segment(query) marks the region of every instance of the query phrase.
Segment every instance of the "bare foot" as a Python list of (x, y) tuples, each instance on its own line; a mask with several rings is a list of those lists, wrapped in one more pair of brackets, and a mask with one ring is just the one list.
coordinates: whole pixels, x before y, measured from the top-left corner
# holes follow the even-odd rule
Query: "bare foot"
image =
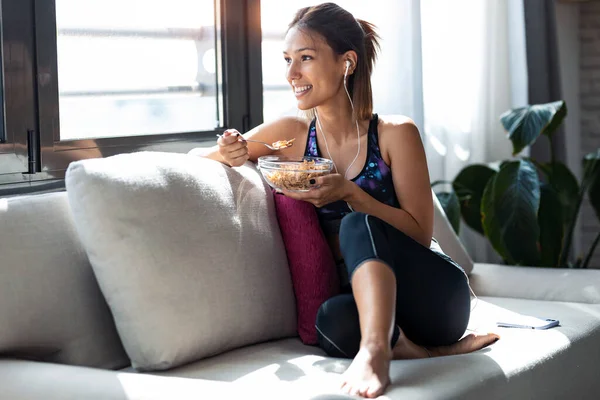
[(493, 333), (483, 334), (477, 334), (471, 333), (460, 340), (456, 343), (448, 346), (443, 346), (435, 348), (430, 348), (429, 350), (432, 356), (443, 356), (464, 354), (476, 351), (488, 346), (494, 343), (500, 339), (499, 335)]
[(495, 343), (500, 338), (498, 335), (491, 333), (483, 335), (473, 334), (469, 334), (457, 342), (449, 346), (431, 347), (426, 348), (416, 344), (406, 337), (401, 330), (401, 335), (393, 349), (393, 359), (412, 359), (434, 357), (454, 355), (464, 354), (476, 351)]
[(348, 394), (371, 398), (375, 398), (382, 394), (390, 382), (389, 374), (390, 362), (392, 354), (389, 344), (364, 343), (361, 347), (350, 366), (342, 376), (342, 384), (341, 389)]

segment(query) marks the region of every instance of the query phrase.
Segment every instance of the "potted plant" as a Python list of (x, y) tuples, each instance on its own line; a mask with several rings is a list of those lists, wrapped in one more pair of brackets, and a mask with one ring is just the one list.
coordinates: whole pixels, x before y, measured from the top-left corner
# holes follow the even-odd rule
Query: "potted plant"
[[(567, 166), (555, 158), (553, 135), (568, 113), (564, 100), (545, 104), (532, 105), (507, 111), (499, 118), (513, 146), (513, 158), (489, 165), (479, 164), (470, 165), (462, 169), (453, 181), (436, 181), (432, 185), (455, 231), (459, 233), (461, 217), (467, 225), (487, 238), (495, 250), (507, 264), (532, 266), (586, 268), (600, 240), (600, 231), (584, 256), (569, 261), (573, 233), (583, 198), (587, 194), (598, 218), (600, 218), (600, 148), (583, 158), (583, 177), (579, 183)], [(519, 156), (523, 149), (533, 144), (541, 135), (548, 140), (551, 151), (551, 160), (546, 164), (529, 157)], [(451, 190), (435, 190), (443, 185), (452, 186)]]

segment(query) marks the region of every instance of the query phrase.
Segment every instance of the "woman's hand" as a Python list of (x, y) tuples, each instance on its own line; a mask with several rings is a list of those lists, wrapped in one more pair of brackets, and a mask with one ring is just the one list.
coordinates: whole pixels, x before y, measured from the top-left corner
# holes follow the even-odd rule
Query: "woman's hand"
[(221, 137), (217, 141), (219, 148), (219, 153), (225, 162), (232, 167), (242, 166), (249, 158), (247, 143), (239, 132), (233, 128), (225, 131)]
[(307, 201), (319, 208), (336, 201), (341, 200), (346, 200), (350, 195), (355, 186), (358, 187), (352, 182), (347, 180), (341, 175), (336, 173), (315, 178), (310, 183), (312, 187), (308, 192), (297, 192), (286, 190), (281, 190), (282, 193), (289, 197), (299, 200)]

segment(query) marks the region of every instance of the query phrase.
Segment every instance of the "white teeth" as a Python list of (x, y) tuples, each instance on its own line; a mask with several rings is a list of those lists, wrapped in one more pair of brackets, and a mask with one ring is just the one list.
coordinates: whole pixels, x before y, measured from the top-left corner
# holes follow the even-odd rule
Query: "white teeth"
[(306, 86), (299, 87), (295, 87), (295, 93), (298, 94), (306, 91), (312, 88), (311, 84)]

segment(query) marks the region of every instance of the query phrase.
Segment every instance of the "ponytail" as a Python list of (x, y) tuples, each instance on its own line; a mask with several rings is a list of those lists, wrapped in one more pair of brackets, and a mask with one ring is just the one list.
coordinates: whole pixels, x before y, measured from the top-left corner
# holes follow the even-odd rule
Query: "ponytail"
[(355, 104), (359, 106), (355, 108), (357, 116), (359, 120), (371, 119), (373, 111), (373, 106), (371, 77), (378, 51), (380, 48), (378, 35), (375, 31), (375, 27), (373, 24), (363, 20), (357, 19), (357, 22), (364, 34), (363, 39), (364, 53), (358, 55), (357, 67), (352, 77), (352, 83), (348, 85), (351, 90), (351, 95)]
[(374, 29), (376, 29), (375, 25), (369, 22), (360, 19), (356, 19), (364, 33), (364, 41), (366, 57), (366, 60), (368, 64), (368, 68), (369, 74), (372, 73), (377, 56), (380, 49), (380, 38)]

